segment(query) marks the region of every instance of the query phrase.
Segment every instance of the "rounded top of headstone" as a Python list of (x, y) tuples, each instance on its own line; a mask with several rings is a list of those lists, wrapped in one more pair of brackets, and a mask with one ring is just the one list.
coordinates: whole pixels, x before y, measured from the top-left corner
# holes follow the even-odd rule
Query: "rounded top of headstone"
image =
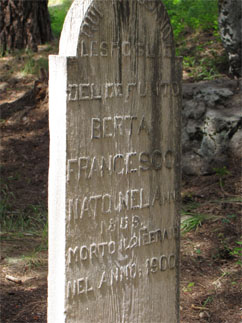
[(156, 30), (156, 40), (161, 43), (165, 42), (173, 45), (173, 34), (168, 15), (164, 6), (161, 0), (75, 0), (69, 10), (64, 23), (59, 46), (59, 55), (64, 56), (79, 56), (81, 39), (86, 39), (89, 41), (95, 41), (95, 36), (102, 38), (104, 33), (103, 29), (107, 30), (111, 34), (116, 34), (116, 40), (122, 41), (122, 33), (119, 31), (125, 29), (128, 34), (135, 33), (139, 33), (134, 37), (140, 38), (139, 34), (145, 33), (147, 37), (151, 31), (147, 26), (151, 26), (151, 30)]
[(60, 39), (59, 48), (59, 55), (68, 56), (77, 56), (77, 50), (80, 31), (82, 23), (87, 12), (89, 7), (94, 0), (74, 0), (69, 10), (65, 19)]

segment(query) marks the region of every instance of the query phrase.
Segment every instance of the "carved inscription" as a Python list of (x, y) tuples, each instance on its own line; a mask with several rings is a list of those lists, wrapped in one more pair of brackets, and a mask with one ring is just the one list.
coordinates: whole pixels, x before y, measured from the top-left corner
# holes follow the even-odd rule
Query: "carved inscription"
[(181, 66), (176, 58), (172, 30), (167, 12), (161, 0), (74, 0), (63, 27), (59, 54), (50, 59), (50, 162), (49, 203), (50, 225), (48, 319), (51, 323), (76, 322), (105, 322), (110, 323), (147, 322), (179, 322), (178, 280), (180, 227), (178, 217), (180, 165), (180, 116), (181, 88), (180, 80)]
[(133, 47), (130, 42), (126, 40), (121, 42), (117, 41), (110, 42), (106, 41), (100, 41), (102, 42), (91, 40), (81, 40), (81, 57), (112, 57), (118, 54), (116, 53), (121, 53), (121, 55), (125, 57), (129, 57), (133, 56), (140, 57), (153, 58), (162, 56), (162, 49), (160, 48), (158, 53), (153, 49), (151, 44), (144, 41), (137, 42)]
[(71, 297), (85, 293), (86, 294), (93, 291), (93, 287), (90, 284), (88, 277), (83, 277), (85, 278), (80, 278), (71, 282), (72, 281), (68, 281), (67, 286), (67, 296), (68, 298)]
[(124, 98), (127, 102), (132, 95), (137, 95), (142, 98), (148, 96), (150, 97), (154, 95), (156, 96), (161, 95), (166, 96), (169, 94), (176, 96), (178, 96), (180, 92), (177, 82), (171, 82), (160, 81), (155, 84), (149, 82), (142, 81), (123, 83), (107, 82), (103, 84), (90, 83), (68, 84), (68, 101), (94, 100), (105, 100), (115, 98)]
[(136, 215), (133, 215), (129, 216), (123, 216), (111, 218), (108, 220), (102, 220), (101, 223), (101, 234), (107, 233), (110, 232), (116, 232), (116, 233), (129, 230), (131, 229), (131, 230), (140, 228), (142, 225), (140, 216)]
[(93, 243), (89, 246), (84, 245), (80, 247), (78, 245), (74, 248), (69, 248), (68, 253), (68, 263), (71, 264), (74, 262), (78, 263), (80, 261), (91, 260), (95, 258), (97, 259), (101, 257), (105, 257), (107, 254), (110, 255), (115, 254), (117, 250), (116, 243), (115, 241), (108, 241), (110, 242)]
[[(119, 116), (109, 117), (105, 117), (101, 118), (97, 117), (91, 119), (91, 139), (98, 139), (103, 138), (123, 136), (127, 135), (130, 136), (133, 134), (134, 122), (137, 123), (137, 117), (130, 115), (123, 116)], [(146, 121), (144, 115), (139, 126), (136, 130), (137, 134), (140, 134), (142, 130), (146, 130), (149, 134), (149, 129)]]
[[(139, 282), (152, 283), (152, 277), (161, 277), (164, 272), (174, 270), (176, 264), (175, 245), (174, 241), (178, 238), (179, 229), (174, 223), (175, 202), (178, 198), (174, 178), (176, 163), (176, 146), (173, 139), (168, 136), (169, 126), (173, 127), (172, 119), (175, 112), (173, 105), (180, 93), (180, 87), (174, 74), (168, 72), (170, 61), (173, 56), (172, 32), (168, 17), (163, 5), (160, 1), (137, 0), (139, 11), (151, 16), (159, 9), (159, 15), (153, 17), (159, 21), (159, 30), (148, 37), (150, 26), (136, 37), (130, 36), (125, 27), (121, 34), (112, 32), (112, 37), (100, 29), (105, 10), (99, 9), (103, 6), (97, 2), (91, 5), (81, 26), (78, 51), (80, 58), (78, 72), (67, 85), (67, 100), (70, 105), (70, 118), (75, 131), (85, 141), (68, 138), (68, 145), (77, 144), (68, 157), (66, 167), (66, 175), (68, 188), (67, 209), (67, 232), (75, 238), (69, 240), (65, 255), (70, 275), (66, 284), (67, 298), (89, 297), (93, 293), (93, 297), (104, 288), (112, 288), (121, 284)], [(109, 61), (118, 69), (116, 73), (107, 65)], [(97, 74), (100, 78), (96, 78), (95, 66), (98, 66)], [(164, 69), (164, 74), (158, 71), (159, 67)], [(80, 238), (74, 235), (84, 232)], [(95, 265), (95, 276), (91, 271)], [(81, 119), (83, 115), (85, 119), (85, 125)], [(85, 72), (85, 63), (88, 67)], [(114, 24), (109, 28), (115, 28)]]
[(174, 165), (174, 154), (170, 149), (163, 153), (159, 150), (155, 150), (150, 153), (148, 152), (131, 152), (112, 155), (106, 156), (81, 156), (77, 158), (68, 160), (67, 167), (67, 181), (74, 180), (79, 182), (84, 179), (90, 179), (94, 177), (102, 177), (106, 175), (110, 176), (113, 175), (125, 175), (137, 173), (140, 175), (142, 172), (151, 171), (159, 171), (164, 167), (167, 169), (172, 169)]
[[(117, 253), (121, 251), (123, 253), (131, 250), (135, 248), (139, 248), (144, 246), (148, 246), (155, 243), (159, 243), (162, 244), (165, 240), (169, 240), (176, 237), (178, 232), (178, 228), (174, 227), (162, 229), (148, 230), (148, 228), (144, 226), (139, 229), (138, 231), (128, 238), (122, 237), (118, 242), (112, 241), (106, 241), (97, 243), (93, 243), (89, 245), (76, 246), (68, 249), (68, 264), (70, 265), (83, 263), (87, 261), (92, 262), (108, 256), (113, 255), (117, 256)], [(164, 269), (164, 266), (160, 267)]]
[(175, 256), (176, 255), (172, 254), (168, 256), (162, 255), (159, 257), (154, 257), (147, 259), (146, 260), (147, 274), (159, 272), (157, 271), (165, 271), (168, 269), (174, 269), (175, 267)]
[(81, 29), (81, 34), (84, 36), (89, 37), (87, 38), (93, 37), (93, 33), (97, 31), (98, 31), (100, 23), (100, 19), (104, 17), (103, 16), (102, 12), (98, 9), (96, 5), (92, 4), (87, 13), (82, 24)]
[(86, 296), (95, 290), (99, 290), (104, 287), (111, 287), (120, 284), (134, 281), (136, 279), (143, 279), (144, 275), (148, 275), (160, 272), (164, 272), (168, 270), (173, 270), (175, 267), (176, 259), (175, 254), (171, 254), (167, 255), (162, 255), (158, 257), (154, 257), (146, 259), (145, 263), (146, 267), (146, 272), (142, 272), (142, 269), (136, 263), (131, 261), (129, 264), (121, 266), (114, 266), (108, 271), (104, 271), (100, 274), (99, 278), (92, 282), (89, 277), (84, 277), (71, 281), (67, 281), (67, 297), (72, 298), (84, 295)]
[(115, 194), (109, 193), (105, 193), (93, 196), (85, 196), (82, 198), (74, 198), (69, 200), (69, 219), (81, 219), (85, 217), (91, 218), (95, 219), (99, 214), (103, 214), (120, 213), (123, 211), (141, 210), (147, 208), (154, 207), (156, 204), (160, 206), (174, 202), (176, 199), (176, 192), (174, 191), (162, 193), (162, 192), (159, 186), (157, 186), (153, 194), (145, 192), (143, 188), (133, 189), (128, 190), (124, 192), (120, 191)]

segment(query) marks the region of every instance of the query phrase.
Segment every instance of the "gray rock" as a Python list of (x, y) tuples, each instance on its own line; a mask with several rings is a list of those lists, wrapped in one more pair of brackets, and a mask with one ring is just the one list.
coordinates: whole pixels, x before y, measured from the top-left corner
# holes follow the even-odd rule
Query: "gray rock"
[(230, 148), (232, 155), (233, 155), (238, 158), (241, 158), (242, 154), (242, 129), (240, 128), (233, 136), (231, 139), (230, 144)]
[(212, 88), (208, 87), (210, 88), (205, 88), (199, 91), (197, 95), (194, 97), (198, 100), (202, 100), (206, 102), (208, 106), (212, 107), (217, 103), (222, 100), (227, 98), (233, 95), (233, 92), (230, 90), (226, 88)]
[(187, 175), (191, 175), (204, 174), (204, 165), (205, 165), (201, 157), (197, 154), (190, 152), (185, 153), (187, 154), (183, 154), (182, 159), (182, 167), (183, 173)]
[(236, 82), (224, 80), (218, 80), (214, 81), (204, 82), (191, 85), (187, 84), (183, 86), (182, 132), (182, 165), (184, 174), (191, 175), (202, 175), (214, 172), (214, 168), (226, 166), (231, 155), (237, 158), (242, 158), (242, 150), (241, 146), (242, 138), (241, 130), (242, 118), (242, 104), (241, 89), (236, 88)]
[(184, 107), (183, 114), (184, 117), (185, 115), (185, 118), (189, 118), (197, 120), (197, 119), (201, 118), (204, 114), (206, 110), (206, 107), (204, 102), (200, 101), (192, 100), (188, 100), (190, 101), (187, 101)]

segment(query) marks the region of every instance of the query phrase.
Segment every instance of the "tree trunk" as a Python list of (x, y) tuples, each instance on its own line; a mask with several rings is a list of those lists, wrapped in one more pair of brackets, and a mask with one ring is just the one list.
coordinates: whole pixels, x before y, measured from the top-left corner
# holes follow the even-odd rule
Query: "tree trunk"
[(0, 0), (0, 49), (3, 54), (7, 51), (12, 51), (15, 49), (19, 49), (28, 48), (34, 51), (37, 51), (37, 45), (51, 40), (52, 36), (51, 32), (50, 21), (47, 4), (48, 4), (48, 0)]
[(219, 25), (221, 37), (224, 46), (228, 54), (229, 60), (230, 69), (230, 73), (235, 76), (240, 77), (242, 76), (242, 4), (241, 0), (219, 0)]

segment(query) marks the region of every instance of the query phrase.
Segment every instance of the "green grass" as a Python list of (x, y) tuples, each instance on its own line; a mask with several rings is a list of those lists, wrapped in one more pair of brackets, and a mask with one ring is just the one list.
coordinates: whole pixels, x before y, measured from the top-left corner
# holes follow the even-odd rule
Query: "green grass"
[[(67, 13), (70, 6), (71, 6), (72, 2), (71, 0), (61, 0), (63, 1), (55, 2), (53, 3), (53, 0), (52, 3), (52, 6), (50, 2), (49, 7), (49, 12), (51, 21), (51, 25), (52, 31), (55, 37), (59, 37), (62, 30), (63, 25), (65, 17)], [(53, 5), (53, 4), (57, 3), (59, 3), (57, 5)]]
[(41, 205), (30, 205), (26, 206), (24, 210), (20, 210), (15, 208), (15, 203), (16, 199), (8, 184), (1, 181), (0, 202), (0, 213), (1, 233), (12, 232), (28, 232), (37, 233), (41, 235), (47, 236), (47, 211), (45, 207)]
[(182, 218), (181, 225), (181, 232), (184, 234), (191, 231), (195, 231), (200, 227), (206, 222), (208, 221), (212, 221), (214, 222), (220, 220), (224, 220), (224, 218), (225, 217), (216, 215), (200, 213), (197, 209), (201, 206), (199, 203), (195, 202), (192, 200), (192, 196), (188, 195), (183, 198), (184, 199), (191, 199), (188, 203), (184, 202), (183, 203), (181, 212), (181, 216), (187, 216), (187, 217), (184, 221)]
[(47, 210), (40, 205), (31, 205), (27, 207), (24, 211), (17, 210), (13, 210), (5, 205), (4, 208), (1, 202), (0, 218), (1, 222), (1, 233), (10, 232), (26, 232), (47, 236), (46, 232), (47, 230)]
[(39, 252), (35, 252), (31, 254), (26, 256), (22, 256), (22, 259), (25, 264), (29, 269), (31, 269), (39, 267), (46, 266), (48, 262), (47, 258), (45, 258), (41, 257)]
[(210, 218), (211, 217), (205, 214), (200, 214), (189, 212), (182, 212), (182, 215), (189, 215), (189, 218), (186, 219), (182, 221), (181, 225), (181, 229), (182, 233), (186, 233), (192, 231), (197, 230), (205, 221), (206, 220)]
[(9, 213), (11, 202), (12, 204), (15, 198), (15, 197), (13, 193), (9, 191), (9, 188), (7, 184), (1, 182), (1, 186), (0, 203), (0, 217), (2, 225), (3, 225), (2, 219), (7, 215), (8, 211)]
[(34, 53), (30, 52), (28, 52), (26, 57), (24, 58), (25, 62), (22, 72), (24, 75), (28, 75), (30, 74), (39, 76), (40, 74), (40, 70), (42, 69), (46, 70), (47, 73), (48, 69), (48, 59), (43, 57), (37, 58), (36, 60)]
[(163, 4), (164, 3), (168, 12), (173, 29), (174, 34), (176, 41), (180, 37), (182, 33), (193, 30), (208, 30), (212, 29), (216, 35), (218, 32), (218, 4), (217, 0), (163, 0)]

